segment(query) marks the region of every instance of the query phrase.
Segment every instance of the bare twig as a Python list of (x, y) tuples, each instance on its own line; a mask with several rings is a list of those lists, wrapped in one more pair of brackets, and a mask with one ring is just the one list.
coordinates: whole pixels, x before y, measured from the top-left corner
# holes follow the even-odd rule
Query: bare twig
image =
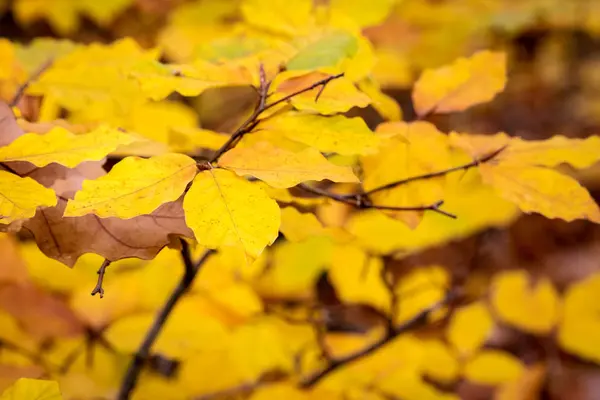
[[(506, 148), (506, 146), (504, 146), (481, 158), (473, 160), (472, 162), (466, 164), (435, 172), (411, 177), (389, 183), (361, 193), (361, 195), (366, 196), (383, 191), (395, 188), (412, 182), (431, 179), (447, 175), (453, 172), (464, 170), (465, 171), (474, 167), (492, 160)], [(351, 197), (356, 195), (345, 195)]]
[(422, 206), (402, 207), (379, 205), (373, 204), (367, 196), (361, 193), (350, 195), (342, 195), (329, 192), (325, 190), (302, 183), (298, 185), (298, 187), (308, 192), (340, 202), (362, 209), (374, 209), (396, 211), (432, 211), (443, 215), (450, 218), (457, 219), (455, 215), (443, 210), (439, 207), (443, 206), (443, 201), (438, 201), (432, 204)]
[[(331, 81), (342, 77), (343, 73), (327, 77), (316, 82), (311, 85), (289, 94), (271, 103), (267, 103), (271, 82), (267, 80), (264, 70), (261, 65), (260, 76), (260, 85), (258, 89), (259, 101), (253, 112), (228, 139), (214, 154), (210, 162), (214, 163), (227, 151), (233, 146), (246, 134), (252, 131), (258, 125), (261, 114), (268, 110), (293, 98), (301, 94), (319, 87), (323, 88)], [(317, 101), (322, 91), (317, 94)]]
[(97, 283), (91, 293), (92, 296), (99, 294), (102, 299), (104, 295), (103, 282), (106, 269), (110, 264), (111, 263), (109, 260), (105, 259), (97, 272), (98, 276)]
[(454, 291), (450, 290), (444, 298), (424, 310), (409, 320), (397, 326), (386, 334), (383, 338), (360, 351), (331, 361), (327, 367), (320, 371), (308, 377), (299, 384), (302, 388), (308, 388), (313, 386), (320, 381), (333, 372), (346, 365), (369, 355), (387, 344), (400, 335), (423, 326), (427, 324), (429, 316), (434, 312), (440, 309), (455, 300), (456, 294)]
[(39, 78), (52, 64), (53, 60), (50, 59), (45, 62), (22, 84), (18, 87), (12, 99), (9, 104), (10, 107), (15, 107), (19, 102), (31, 84), (33, 82)]
[(214, 250), (207, 250), (196, 263), (192, 261), (189, 245), (183, 240), (181, 240), (181, 256), (183, 260), (185, 268), (184, 274), (179, 282), (156, 317), (151, 327), (129, 366), (116, 399), (125, 400), (129, 399), (137, 383), (140, 374), (144, 365), (150, 357), (150, 352), (151, 348), (175, 306), (182, 297), (189, 289), (199, 270), (214, 252)]

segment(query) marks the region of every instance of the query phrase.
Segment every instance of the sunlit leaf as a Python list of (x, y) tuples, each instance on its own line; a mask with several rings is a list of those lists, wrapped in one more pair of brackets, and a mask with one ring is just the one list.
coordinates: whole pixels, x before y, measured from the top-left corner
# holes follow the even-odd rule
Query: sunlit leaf
[(259, 142), (252, 147), (233, 149), (224, 154), (219, 161), (219, 165), (236, 173), (241, 176), (254, 176), (277, 188), (285, 188), (294, 186), (302, 182), (312, 180), (318, 181), (326, 179), (336, 182), (358, 182), (358, 178), (353, 173), (351, 168), (338, 166), (331, 163), (317, 150), (310, 148), (296, 153), (275, 147), (268, 142)]
[(184, 200), (184, 207), (187, 224), (193, 231), (199, 243), (210, 248), (216, 248), (232, 246), (240, 248), (251, 258), (255, 258), (262, 252), (264, 248), (276, 239), (280, 223), (280, 211), (277, 203), (273, 200), (259, 187), (237, 176), (232, 172), (219, 169), (212, 169), (198, 174)]
[(76, 193), (75, 198), (69, 201), (65, 210), (65, 216), (74, 217), (92, 213), (102, 218), (111, 217), (116, 217), (124, 219), (151, 213), (164, 203), (176, 200), (183, 192), (186, 186), (196, 173), (196, 161), (184, 155), (172, 153), (145, 159), (134, 157), (127, 157), (114, 166), (108, 174), (95, 180), (84, 181), (82, 190)]

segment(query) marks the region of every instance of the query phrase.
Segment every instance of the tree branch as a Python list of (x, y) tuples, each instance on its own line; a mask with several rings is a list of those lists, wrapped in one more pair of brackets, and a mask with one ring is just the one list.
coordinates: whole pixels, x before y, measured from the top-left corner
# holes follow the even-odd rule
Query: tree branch
[(295, 97), (318, 87), (322, 88), (317, 95), (316, 100), (320, 97), (322, 91), (327, 84), (333, 80), (341, 78), (344, 74), (342, 73), (336, 75), (332, 75), (318, 81), (307, 87), (300, 89), (281, 98), (271, 103), (267, 104), (267, 100), (269, 95), (269, 90), (272, 82), (266, 79), (264, 68), (261, 65), (260, 74), (260, 85), (258, 89), (259, 99), (258, 103), (253, 112), (214, 154), (210, 161), (212, 163), (216, 162), (224, 153), (230, 149), (246, 134), (252, 131), (258, 124), (260, 115), (266, 111)]
[(344, 357), (338, 358), (330, 362), (328, 366), (322, 370), (312, 375), (300, 382), (301, 388), (310, 388), (319, 382), (333, 372), (346, 365), (369, 355), (389, 343), (400, 335), (423, 326), (427, 323), (430, 315), (434, 312), (440, 309), (456, 299), (456, 293), (450, 290), (443, 299), (435, 303), (418, 314), (409, 320), (397, 326), (386, 334), (383, 338), (360, 351)]
[[(414, 182), (416, 181), (432, 179), (438, 177), (444, 176), (450, 173), (463, 170), (467, 170), (471, 168), (476, 167), (493, 159), (507, 147), (504, 146), (481, 158), (473, 160), (472, 162), (459, 166), (431, 173), (411, 177), (389, 183), (361, 193), (361, 195), (365, 196), (371, 195), (378, 192), (395, 188), (399, 186)], [(345, 195), (351, 197), (356, 195)]]
[(99, 294), (102, 299), (104, 294), (103, 283), (104, 277), (106, 270), (106, 269), (110, 264), (111, 262), (109, 260), (105, 259), (104, 261), (97, 272), (98, 276), (97, 284), (94, 288), (91, 293), (92, 296)]
[(140, 374), (144, 366), (150, 355), (151, 348), (171, 313), (180, 299), (189, 289), (199, 270), (215, 251), (213, 250), (207, 250), (196, 263), (192, 261), (189, 245), (181, 238), (181, 254), (184, 264), (185, 270), (182, 278), (169, 297), (156, 317), (144, 340), (140, 346), (128, 368), (117, 397), (118, 400), (125, 400), (129, 399), (137, 383)]
[(367, 195), (361, 193), (348, 195), (342, 195), (334, 193), (302, 183), (298, 185), (298, 187), (310, 193), (329, 198), (333, 200), (347, 204), (360, 209), (372, 209), (398, 211), (432, 211), (453, 219), (457, 218), (455, 215), (443, 210), (440, 207), (444, 204), (441, 200), (429, 205), (408, 207), (399, 207), (373, 204), (370, 200)]

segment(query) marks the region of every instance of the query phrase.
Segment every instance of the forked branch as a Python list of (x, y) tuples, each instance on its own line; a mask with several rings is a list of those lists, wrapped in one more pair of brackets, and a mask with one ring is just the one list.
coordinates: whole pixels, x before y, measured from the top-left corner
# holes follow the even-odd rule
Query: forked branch
[(333, 372), (346, 365), (369, 355), (389, 343), (400, 335), (425, 326), (428, 322), (430, 315), (436, 311), (441, 309), (455, 300), (457, 296), (456, 291), (450, 290), (444, 298), (425, 309), (409, 320), (391, 329), (378, 341), (365, 348), (358, 352), (339, 358), (330, 361), (327, 367), (301, 381), (300, 386), (304, 388), (308, 388), (313, 386)]
[(252, 131), (258, 125), (260, 116), (266, 111), (278, 105), (288, 101), (299, 95), (312, 90), (321, 86), (321, 90), (317, 94), (316, 99), (317, 101), (326, 85), (333, 80), (341, 78), (344, 74), (331, 75), (316, 82), (311, 85), (289, 94), (271, 103), (267, 103), (270, 88), (272, 82), (267, 80), (264, 69), (261, 65), (260, 72), (260, 85), (257, 91), (259, 95), (259, 100), (253, 112), (228, 139), (214, 154), (210, 161), (212, 163), (217, 161), (225, 152), (229, 150), (246, 134)]

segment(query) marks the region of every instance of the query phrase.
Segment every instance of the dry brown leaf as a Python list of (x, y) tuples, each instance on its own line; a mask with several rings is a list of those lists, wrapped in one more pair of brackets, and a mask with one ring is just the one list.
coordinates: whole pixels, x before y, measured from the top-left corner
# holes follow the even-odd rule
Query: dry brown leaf
[(39, 210), (34, 217), (24, 223), (24, 228), (30, 231), (34, 236), (39, 247), (46, 255), (72, 267), (80, 256), (86, 253), (96, 253), (111, 261), (133, 257), (144, 259), (151, 259), (177, 235), (193, 237), (191, 230), (186, 226), (181, 200), (164, 204), (150, 215), (144, 215), (125, 220), (114, 218), (100, 218), (92, 214), (79, 217), (63, 217), (66, 201), (60, 200), (56, 207)]

